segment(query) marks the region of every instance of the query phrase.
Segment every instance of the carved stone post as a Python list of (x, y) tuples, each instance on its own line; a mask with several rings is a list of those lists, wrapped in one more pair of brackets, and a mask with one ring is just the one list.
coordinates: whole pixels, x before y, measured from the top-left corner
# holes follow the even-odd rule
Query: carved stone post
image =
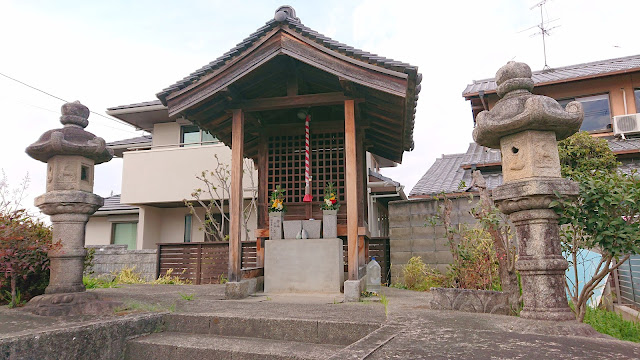
[(59, 242), (61, 246), (49, 252), (50, 264), (50, 280), (44, 295), (36, 297), (29, 302), (28, 309), (39, 315), (67, 315), (95, 313), (105, 308), (100, 303), (108, 306), (113, 303), (97, 301), (97, 294), (86, 293), (82, 280), (84, 259), (86, 252), (84, 247), (85, 237), (85, 227), (89, 217), (103, 204), (103, 199), (92, 192), (94, 181), (94, 165), (112, 160), (113, 152), (107, 148), (104, 140), (84, 130), (88, 123), (89, 109), (78, 102), (63, 104), (60, 121), (65, 127), (45, 132), (39, 140), (26, 149), (27, 154), (37, 160), (47, 163), (47, 178), (46, 193), (36, 198), (35, 203), (43, 213), (50, 215), (53, 227), (52, 235), (54, 243)]
[(501, 98), (491, 110), (481, 112), (477, 117), (477, 125), (473, 132), (474, 140), (480, 145), (501, 149), (504, 184), (493, 190), (493, 199), (500, 210), (508, 215), (515, 226), (518, 243), (518, 259), (515, 267), (521, 273), (524, 308), (520, 314), (522, 318), (563, 321), (576, 319), (568, 306), (564, 285), (564, 277), (568, 264), (561, 254), (557, 214), (548, 206), (557, 194), (572, 197), (578, 194), (578, 184), (561, 177), (557, 141), (568, 137), (580, 129), (583, 118), (582, 105), (577, 102), (570, 102), (564, 110), (553, 98), (532, 94), (533, 84), (530, 67), (523, 63), (509, 62), (496, 73), (497, 93)]

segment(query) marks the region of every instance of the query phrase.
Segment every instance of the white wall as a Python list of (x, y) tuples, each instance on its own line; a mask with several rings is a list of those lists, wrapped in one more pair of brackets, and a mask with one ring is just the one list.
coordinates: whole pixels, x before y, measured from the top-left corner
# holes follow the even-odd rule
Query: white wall
[[(153, 203), (174, 202), (180, 202), (184, 199), (191, 199), (191, 194), (195, 189), (204, 187), (204, 183), (196, 178), (205, 170), (213, 170), (216, 165), (216, 154), (221, 163), (231, 164), (231, 150), (223, 144), (214, 145), (198, 146), (179, 148), (163, 148), (140, 151), (124, 152), (121, 202), (127, 204), (133, 204), (137, 205)], [(242, 185), (247, 189), (251, 187), (251, 179), (245, 174)], [(257, 187), (257, 171), (252, 170), (253, 177)], [(250, 191), (245, 191), (245, 197), (251, 197)]]
[(180, 125), (176, 122), (172, 122), (168, 123), (158, 123), (154, 125), (153, 134), (153, 139), (152, 146), (169, 145), (175, 145), (180, 143)]
[(89, 218), (89, 220), (86, 226), (85, 239), (85, 245), (109, 245), (111, 241), (111, 235), (112, 223), (108, 221), (106, 216), (94, 216)]
[[(184, 237), (185, 215), (189, 214), (189, 210), (185, 207), (171, 208), (158, 208), (150, 206), (141, 206), (138, 227), (137, 249), (153, 249), (157, 248), (157, 243), (179, 243), (184, 241)], [(204, 232), (200, 229), (201, 225), (195, 216), (192, 218), (191, 233), (191, 242), (200, 242), (204, 241)], [(257, 216), (254, 212), (249, 220), (250, 240), (254, 239), (254, 231), (257, 227)], [(204, 209), (198, 207), (196, 210), (201, 219), (204, 219)], [(247, 240), (245, 235), (243, 230), (243, 240)], [(250, 201), (245, 201), (246, 206)]]

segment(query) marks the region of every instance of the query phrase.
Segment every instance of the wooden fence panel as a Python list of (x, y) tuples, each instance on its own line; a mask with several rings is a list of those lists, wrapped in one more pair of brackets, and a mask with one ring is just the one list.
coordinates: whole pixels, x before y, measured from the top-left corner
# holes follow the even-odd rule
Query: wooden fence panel
[[(228, 270), (229, 250), (228, 242), (205, 242), (201, 243), (165, 243), (158, 244), (158, 275), (165, 275), (169, 269), (173, 269), (173, 274), (179, 277), (183, 280), (189, 280), (194, 284), (212, 284), (219, 283), (226, 275)], [(256, 267), (256, 241), (242, 242), (242, 268), (252, 268)]]
[[(366, 240), (366, 245), (368, 248), (367, 264), (374, 256), (381, 267), (382, 283), (390, 284), (390, 243), (388, 237), (377, 237)], [(343, 255), (344, 271), (348, 273), (348, 247), (347, 240), (343, 238)]]

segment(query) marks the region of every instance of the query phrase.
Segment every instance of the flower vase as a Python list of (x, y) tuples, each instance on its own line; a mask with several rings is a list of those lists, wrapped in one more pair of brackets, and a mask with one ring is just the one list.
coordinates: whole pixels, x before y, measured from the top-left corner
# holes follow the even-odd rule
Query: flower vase
[(337, 238), (337, 214), (338, 210), (323, 210), (323, 219), (322, 224), (323, 234), (323, 238)]
[(283, 212), (278, 212), (274, 211), (269, 213), (269, 240), (278, 240), (282, 239), (283, 231), (282, 227), (284, 214)]

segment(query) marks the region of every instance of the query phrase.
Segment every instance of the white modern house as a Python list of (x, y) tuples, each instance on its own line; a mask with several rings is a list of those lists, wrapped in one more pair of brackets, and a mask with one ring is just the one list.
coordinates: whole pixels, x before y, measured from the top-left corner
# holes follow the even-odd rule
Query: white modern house
[[(213, 170), (216, 164), (216, 156), (222, 164), (231, 164), (231, 150), (206, 131), (202, 130), (184, 118), (170, 119), (166, 107), (159, 100), (109, 108), (106, 113), (147, 132), (151, 135), (108, 143), (116, 156), (123, 158), (122, 193), (105, 199), (105, 205), (90, 218), (86, 232), (86, 245), (103, 245), (116, 244), (127, 245), (128, 250), (155, 249), (158, 243), (199, 242), (205, 241), (205, 234), (197, 218), (204, 219), (204, 209), (198, 207), (197, 216), (191, 215), (183, 200), (193, 200), (192, 194), (195, 189), (203, 188), (204, 183), (195, 177), (207, 170)], [(367, 152), (366, 163), (368, 170), (368, 227), (372, 237), (388, 236), (388, 201), (407, 199), (402, 186), (397, 182), (380, 175), (380, 168), (397, 165), (391, 161)], [(257, 171), (253, 170), (250, 176), (244, 176), (245, 202), (247, 205), (254, 193), (253, 189), (257, 184)], [(255, 229), (257, 225), (255, 212), (249, 220), (249, 229)]]
[[(123, 157), (122, 194), (105, 199), (105, 205), (92, 216), (87, 226), (86, 245), (126, 244), (129, 249), (154, 249), (158, 243), (200, 242), (205, 240), (205, 234), (197, 217), (204, 219), (205, 212), (201, 207), (197, 209), (197, 216), (192, 215), (184, 203), (184, 199), (193, 200), (192, 192), (196, 189), (205, 187), (204, 183), (196, 178), (205, 170), (215, 170), (216, 156), (223, 165), (230, 163), (231, 150), (213, 137), (184, 119), (170, 120), (166, 108), (157, 101), (108, 108), (107, 113), (136, 127), (148, 131), (152, 135), (108, 143), (117, 157)], [(251, 166), (251, 174), (244, 180), (245, 198), (252, 199), (252, 179), (257, 177)], [(255, 229), (255, 213), (249, 221), (249, 229)]]

